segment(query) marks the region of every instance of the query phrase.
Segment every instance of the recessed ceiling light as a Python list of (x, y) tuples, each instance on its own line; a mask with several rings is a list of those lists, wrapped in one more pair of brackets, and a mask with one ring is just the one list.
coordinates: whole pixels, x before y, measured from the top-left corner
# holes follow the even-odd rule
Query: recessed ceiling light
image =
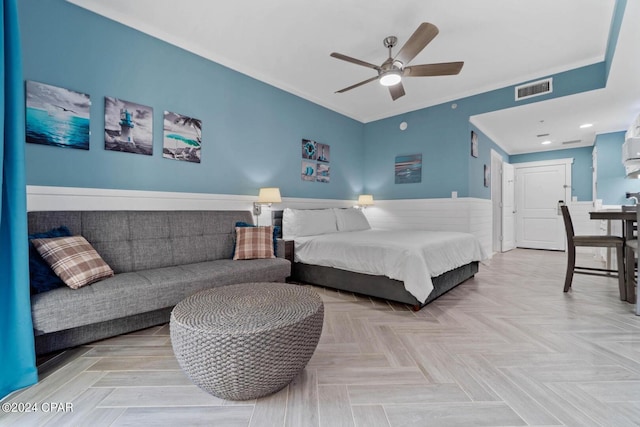
[(581, 129), (588, 128), (593, 126), (594, 125), (590, 123), (586, 123), (581, 125), (580, 126)]
[(543, 145), (548, 145), (552, 143), (552, 141), (548, 140), (546, 140), (540, 143)]

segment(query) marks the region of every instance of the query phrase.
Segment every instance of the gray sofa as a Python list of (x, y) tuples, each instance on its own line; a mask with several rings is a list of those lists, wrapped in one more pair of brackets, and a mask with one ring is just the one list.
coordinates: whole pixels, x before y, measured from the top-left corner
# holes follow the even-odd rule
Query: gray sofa
[(240, 261), (232, 261), (236, 222), (253, 223), (250, 211), (39, 211), (28, 213), (29, 234), (43, 232), (63, 225), (68, 227), (72, 234), (84, 236), (115, 272), (115, 276), (76, 290), (64, 286), (47, 292), (32, 295), (31, 302), (37, 355), (43, 354), (168, 322), (172, 308), (184, 298), (202, 289), (244, 282), (267, 281), (284, 282), (291, 272), (291, 263), (284, 259), (284, 245), (278, 240), (277, 258)]

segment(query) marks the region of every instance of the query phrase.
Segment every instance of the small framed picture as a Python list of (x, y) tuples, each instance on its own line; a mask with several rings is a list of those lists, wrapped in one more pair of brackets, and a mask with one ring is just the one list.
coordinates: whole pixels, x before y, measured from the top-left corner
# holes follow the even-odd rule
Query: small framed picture
[(484, 167), (484, 187), (489, 187), (490, 181), (490, 168), (489, 166), (485, 164)]
[(310, 182), (316, 181), (317, 162), (305, 160), (303, 160), (302, 163), (301, 173), (301, 177), (303, 181), (312, 181)]
[(470, 148), (471, 156), (477, 158), (478, 156), (478, 134), (473, 131), (471, 131), (471, 135)]
[(64, 88), (33, 81), (26, 81), (26, 142), (52, 146), (89, 150), (90, 140), (90, 108), (91, 104), (90, 95)]
[(395, 161), (395, 184), (419, 183), (421, 182), (422, 168), (422, 154), (415, 154), (413, 155), (404, 155), (396, 156)]
[(105, 96), (105, 150), (147, 155), (151, 156), (153, 152), (153, 107), (111, 97)]

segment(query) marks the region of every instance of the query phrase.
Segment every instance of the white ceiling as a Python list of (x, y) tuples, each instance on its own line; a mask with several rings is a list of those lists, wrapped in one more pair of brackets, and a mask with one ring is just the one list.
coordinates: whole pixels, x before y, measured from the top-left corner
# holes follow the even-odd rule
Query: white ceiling
[[(67, 0), (73, 3), (365, 123), (597, 62), (604, 58), (615, 0), (405, 0), (393, 2), (378, 0), (247, 0), (243, 1), (167, 0)], [(640, 110), (637, 44), (640, 28), (630, 17), (640, 17), (640, 0), (629, 0), (608, 88), (599, 91), (477, 116), (472, 121), (511, 154), (561, 148), (559, 141), (582, 139), (582, 145), (592, 145), (595, 133), (624, 130)], [(409, 78), (403, 81), (407, 95), (393, 102), (386, 89), (375, 81), (340, 95), (333, 92), (376, 75), (375, 71), (332, 58), (328, 55), (334, 51), (379, 65), (388, 55), (381, 42), (388, 35), (397, 35), (400, 47), (423, 21), (434, 23), (441, 33), (412, 61), (410, 65), (464, 60), (464, 68), (458, 76)], [(552, 133), (553, 146), (541, 146), (535, 134)], [(585, 122), (595, 123), (593, 128), (581, 132), (576, 126)]]

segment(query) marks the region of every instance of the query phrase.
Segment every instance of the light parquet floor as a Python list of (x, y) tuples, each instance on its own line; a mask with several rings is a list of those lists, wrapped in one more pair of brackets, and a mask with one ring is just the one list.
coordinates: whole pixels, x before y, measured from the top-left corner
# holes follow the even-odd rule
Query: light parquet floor
[(40, 366), (41, 382), (11, 396), (6, 402), (71, 402), (74, 412), (0, 413), (0, 425), (39, 426), (296, 426), (367, 426), (640, 426), (640, 317), (633, 315), (633, 305), (618, 300), (616, 279), (576, 275), (572, 293), (562, 293), (565, 263), (565, 253), (525, 250), (517, 250), (494, 256), (489, 266), (482, 265), (478, 275), (416, 313), (406, 307), (316, 287), (325, 302), (325, 324), (318, 348), (304, 372), (279, 393), (255, 401), (229, 402), (211, 396), (194, 386), (180, 369), (171, 349), (168, 325), (151, 328), (67, 351)]

